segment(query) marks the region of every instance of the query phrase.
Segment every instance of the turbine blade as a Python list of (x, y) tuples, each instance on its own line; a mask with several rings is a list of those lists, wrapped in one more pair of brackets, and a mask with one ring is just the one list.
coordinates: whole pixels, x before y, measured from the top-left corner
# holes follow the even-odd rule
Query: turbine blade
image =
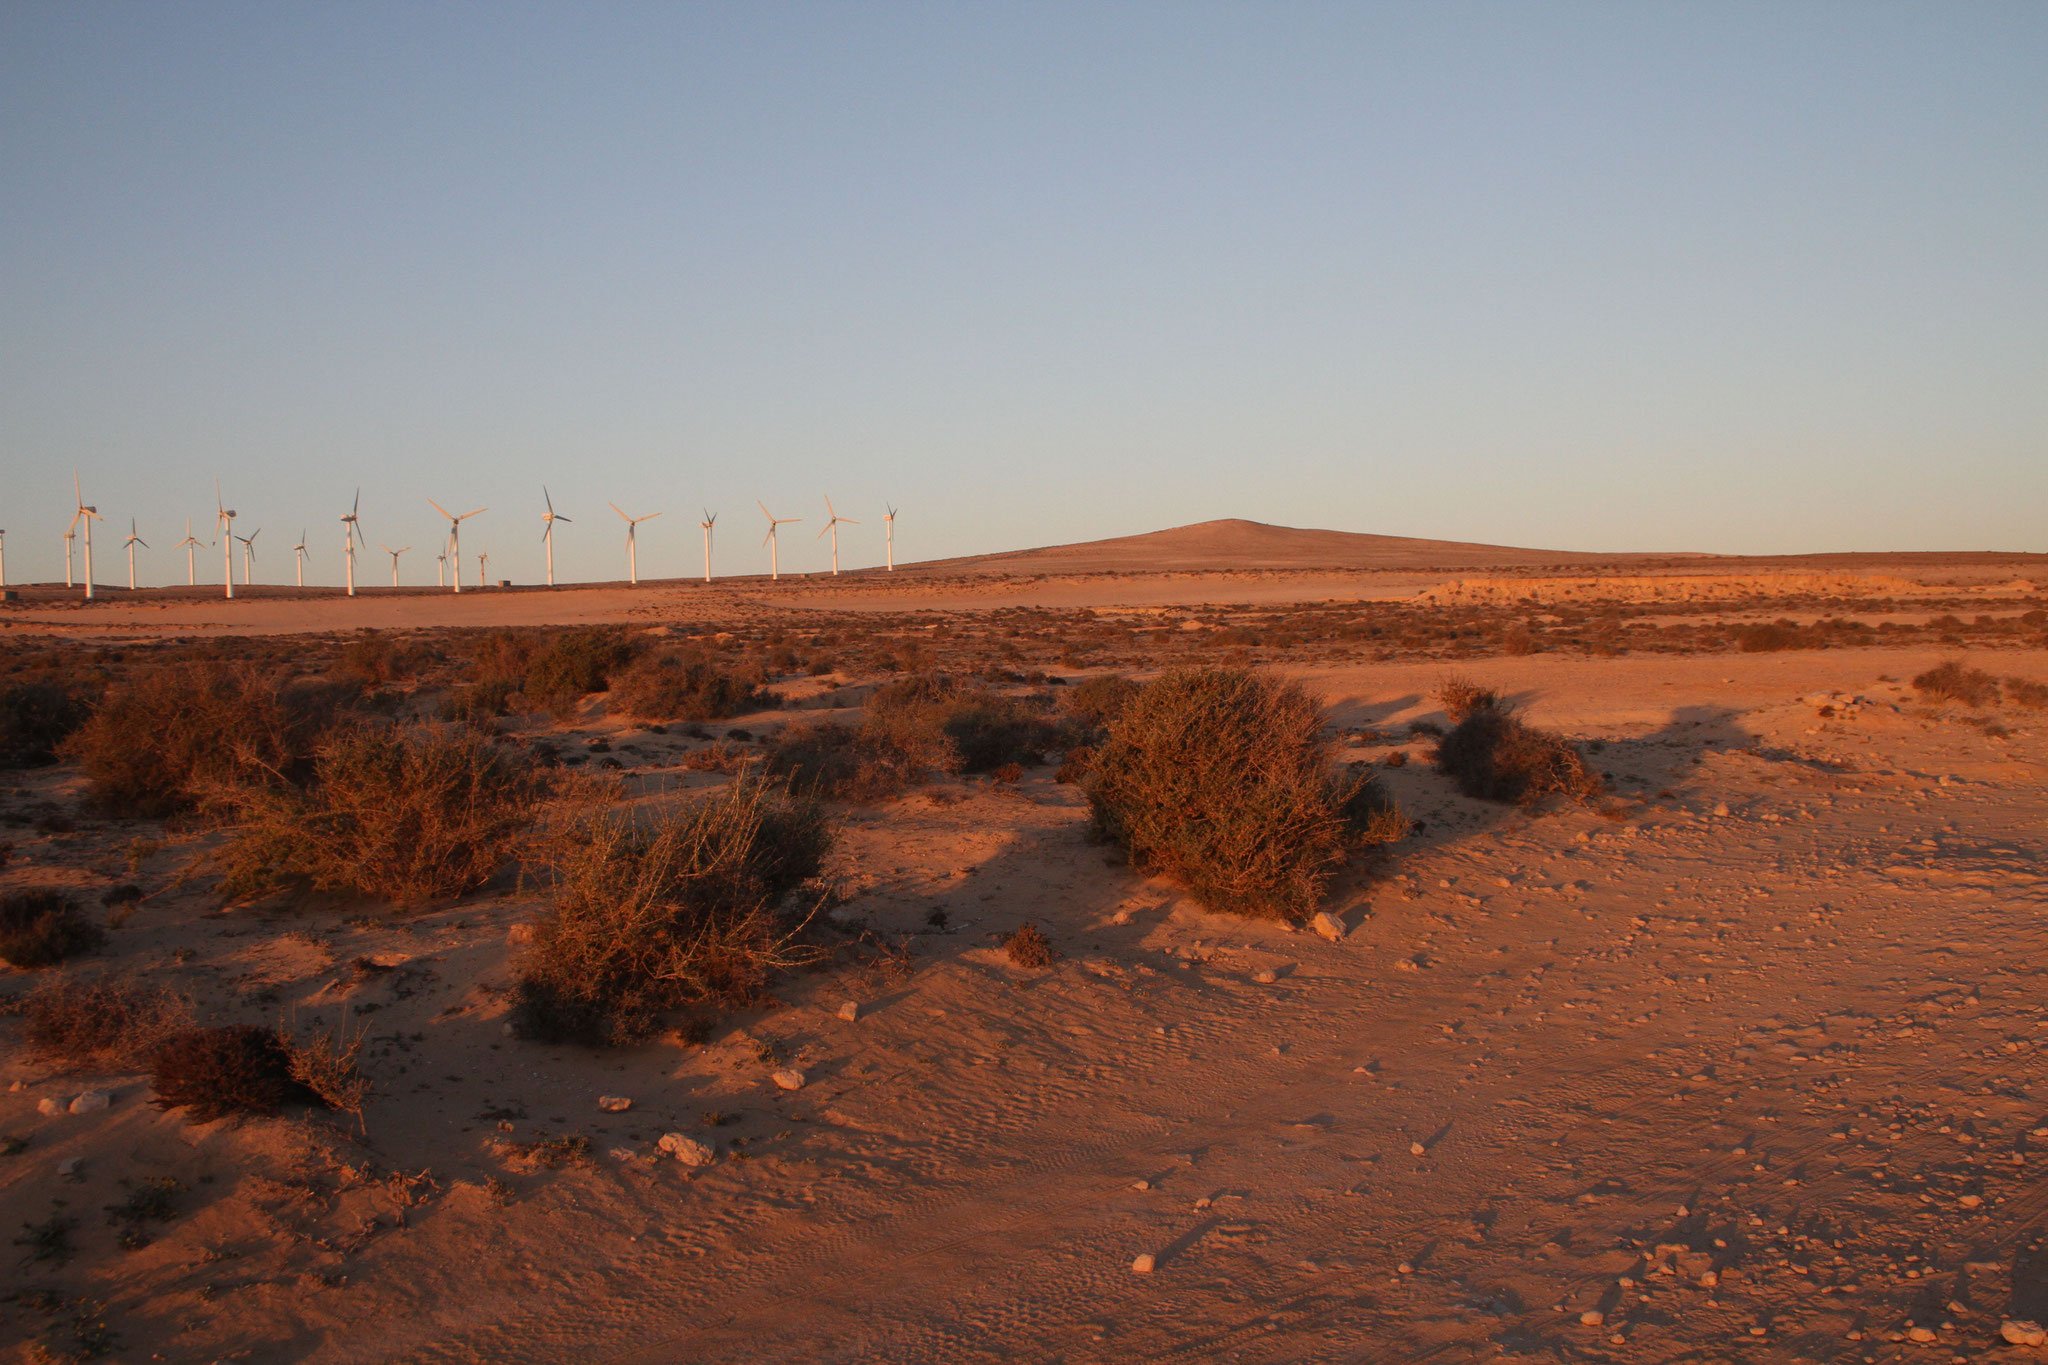
[(489, 510), (489, 507), (482, 507), (464, 515), (464, 519), (478, 515)]
[(546, 502), (548, 511), (551, 516), (553, 515), (552, 501), (544, 484), (544, 499)]
[(759, 505), (764, 514), (772, 523), (774, 519), (772, 515), (765, 506), (765, 503), (757, 498), (757, 507)]
[(445, 517), (449, 517), (452, 521), (456, 519), (449, 513), (436, 502), (431, 499), (428, 499), (430, 506), (432, 506)]
[(351, 517), (356, 516), (359, 511), (360, 499), (360, 488), (356, 490), (354, 501), (352, 505)]
[(633, 519), (627, 516), (618, 506), (614, 501), (607, 504), (619, 515), (630, 523)]

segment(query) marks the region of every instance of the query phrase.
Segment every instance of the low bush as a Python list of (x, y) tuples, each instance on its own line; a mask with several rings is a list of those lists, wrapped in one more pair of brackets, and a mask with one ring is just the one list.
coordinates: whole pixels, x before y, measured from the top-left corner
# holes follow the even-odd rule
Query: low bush
[(364, 630), (348, 641), (339, 653), (333, 668), (334, 674), (370, 686), (411, 680), (440, 659), (437, 653), (423, 643), (373, 630)]
[(1502, 706), (1504, 700), (1496, 689), (1483, 686), (1468, 677), (1453, 675), (1440, 682), (1436, 695), (1447, 716), (1455, 725), (1480, 709), (1496, 709)]
[(743, 780), (657, 820), (626, 812), (603, 813), (559, 835), (548, 849), (547, 864), (555, 882), (552, 903), (518, 962), (512, 1025), (522, 1038), (618, 1046), (649, 1038), (665, 1013), (694, 1006), (732, 1007), (758, 999), (776, 973), (814, 958), (779, 908), (790, 892), (816, 874), (831, 843), (831, 832), (816, 804), (776, 783)]
[(1019, 698), (960, 684), (940, 674), (920, 674), (878, 688), (868, 702), (863, 729), (876, 746), (893, 749), (911, 768), (973, 773), (986, 772), (1012, 762), (1035, 764), (1042, 762), (1045, 750), (1056, 743), (1059, 732), (1048, 714), (1049, 702), (1044, 698)]
[(1042, 970), (1051, 966), (1059, 956), (1050, 941), (1035, 923), (1025, 923), (1004, 941), (1004, 951), (1013, 964), (1032, 970)]
[(703, 721), (730, 717), (771, 706), (775, 699), (758, 686), (756, 682), (703, 656), (666, 652), (639, 656), (611, 679), (610, 694), (614, 708), (643, 722)]
[(2004, 684), (2006, 699), (2016, 706), (2032, 710), (2048, 709), (2048, 685), (2015, 676), (2006, 678)]
[(1121, 674), (1112, 673), (1095, 676), (1073, 685), (1063, 696), (1063, 707), (1074, 720), (1091, 733), (1100, 732), (1119, 716), (1140, 691), (1140, 685)]
[(217, 806), (230, 813), (235, 835), (215, 857), (223, 871), (222, 894), (236, 898), (282, 889), (353, 893), (403, 905), (460, 895), (483, 885), (508, 859), (546, 785), (530, 763), (470, 729), (362, 728), (341, 734), (320, 749), (305, 785), (222, 785), (210, 793)]
[(1947, 661), (1915, 677), (1912, 686), (1926, 699), (1938, 701), (1957, 701), (1974, 708), (1980, 708), (1996, 704), (2000, 697), (2000, 687), (1997, 679), (1984, 671), (1968, 668), (1956, 661)]
[(586, 694), (608, 690), (612, 674), (627, 665), (639, 652), (639, 642), (622, 630), (605, 626), (562, 631), (535, 652), (526, 668), (520, 690), (530, 703), (562, 718), (572, 713)]
[(55, 762), (59, 744), (88, 719), (90, 708), (69, 689), (50, 682), (18, 682), (0, 688), (0, 769), (28, 768)]
[(861, 801), (877, 800), (901, 790), (915, 780), (918, 773), (907, 757), (893, 746), (880, 742), (867, 729), (823, 721), (793, 721), (780, 731), (767, 755), (767, 772), (788, 782), (793, 788), (827, 798)]
[(443, 721), (461, 723), (488, 729), (492, 721), (508, 712), (512, 699), (519, 694), (515, 682), (500, 678), (495, 678), (454, 688), (441, 701), (437, 712)]
[(105, 942), (105, 931), (85, 918), (76, 904), (63, 891), (51, 888), (32, 888), (0, 894), (0, 960), (22, 969), (43, 969), (98, 948)]
[(1582, 801), (1598, 793), (1603, 785), (1571, 741), (1524, 723), (1502, 704), (1470, 711), (1436, 746), (1435, 764), (1453, 779), (1464, 794), (1477, 799), (1529, 806), (1554, 793)]
[(324, 1102), (293, 1075), (291, 1055), (277, 1031), (247, 1025), (192, 1029), (172, 1036), (159, 1046), (150, 1064), (153, 1103), (162, 1110), (186, 1108), (193, 1119), (203, 1123), (230, 1116), (272, 1114), (290, 1103), (324, 1108)]
[(111, 693), (60, 750), (82, 767), (96, 802), (114, 815), (162, 817), (192, 805), (194, 786), (205, 783), (291, 781), (303, 777), (323, 736), (336, 725), (353, 693), (347, 688), (285, 681), (247, 665), (203, 663), (160, 666), (146, 671)]
[(165, 1040), (192, 1027), (190, 1003), (171, 991), (129, 979), (108, 977), (92, 980), (55, 980), (28, 995), (16, 1008), (23, 1021), (25, 1043), (42, 1060), (72, 1069), (145, 1068)]
[(1733, 634), (1740, 652), (1775, 652), (1808, 647), (1813, 643), (1797, 623), (1786, 618), (1775, 622), (1756, 624), (1739, 628)]
[(1328, 881), (1369, 827), (1382, 833), (1391, 826), (1358, 818), (1367, 808), (1392, 810), (1384, 795), (1365, 796), (1366, 778), (1333, 771), (1322, 709), (1299, 686), (1246, 669), (1174, 669), (1141, 690), (1109, 727), (1107, 740), (1095, 750), (1085, 784), (1099, 829), (1129, 851), (1136, 866), (1175, 878), (1209, 909), (1291, 921), (1305, 918), (1319, 904)]

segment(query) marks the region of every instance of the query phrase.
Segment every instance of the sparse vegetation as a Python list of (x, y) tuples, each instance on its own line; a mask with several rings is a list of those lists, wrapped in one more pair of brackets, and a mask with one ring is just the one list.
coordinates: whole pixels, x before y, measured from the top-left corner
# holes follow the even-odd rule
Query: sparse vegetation
[(206, 1122), (232, 1116), (273, 1114), (288, 1104), (323, 1105), (321, 1099), (293, 1076), (291, 1055), (276, 1031), (246, 1025), (191, 1029), (172, 1036), (158, 1047), (150, 1065), (154, 1102), (161, 1109), (185, 1108), (195, 1121)]
[(1918, 675), (1912, 681), (1913, 688), (1930, 701), (1956, 701), (1975, 709), (1998, 704), (2001, 688), (1997, 679), (1984, 671), (1967, 667), (1952, 659)]
[(2048, 685), (2016, 676), (2005, 678), (2004, 687), (2006, 699), (2012, 704), (2023, 709), (2039, 710), (2048, 708)]
[(615, 709), (642, 721), (702, 721), (724, 718), (766, 708), (775, 700), (758, 686), (758, 681), (722, 666), (706, 655), (663, 652), (640, 655), (614, 677), (609, 690)]
[(344, 1036), (341, 1032), (316, 1026), (304, 1028), (285, 1026), (278, 1029), (278, 1037), (284, 1049), (291, 1078), (317, 1098), (324, 1107), (355, 1117), (359, 1125), (363, 1122), (363, 1110), (373, 1090), (359, 1063), (365, 1042), (365, 1036)]
[[(1554, 793), (1582, 801), (1598, 794), (1603, 785), (1574, 745), (1562, 737), (1526, 724), (1513, 714), (1512, 708), (1496, 699), (1467, 711), (1435, 749), (1436, 766), (1451, 776), (1463, 793), (1472, 798), (1528, 806)], [(1452, 701), (1442, 698), (1448, 712)]]
[(1026, 923), (1013, 932), (1004, 942), (1004, 950), (1011, 962), (1026, 969), (1041, 970), (1050, 967), (1059, 956), (1050, 941), (1035, 923)]
[(223, 785), (212, 790), (216, 803), (233, 814), (235, 836), (219, 855), (225, 895), (244, 896), (285, 888), (352, 893), (405, 905), (458, 895), (483, 885), (508, 859), (544, 786), (531, 764), (470, 729), (380, 728), (355, 729), (335, 736), (319, 751), (308, 783)]
[(62, 1264), (75, 1252), (70, 1236), (76, 1225), (75, 1219), (62, 1213), (54, 1213), (39, 1223), (24, 1224), (24, 1234), (12, 1240), (15, 1245), (27, 1248), (23, 1259), (29, 1263), (51, 1261)]
[(0, 894), (0, 960), (18, 968), (43, 969), (98, 948), (105, 942), (105, 932), (86, 918), (67, 894), (55, 888), (31, 888)]
[(863, 732), (872, 749), (892, 751), (909, 769), (980, 773), (1014, 762), (1037, 764), (1058, 736), (1045, 698), (1019, 698), (961, 684), (943, 674), (929, 673), (907, 677), (878, 689), (867, 703)]
[[(1130, 852), (1135, 865), (1173, 877), (1211, 910), (1295, 921), (1314, 912), (1332, 875), (1362, 838), (1379, 839), (1399, 822), (1398, 811), (1359, 774), (1333, 772), (1321, 708), (1299, 686), (1244, 669), (1183, 669), (1167, 673), (1132, 698), (1095, 752), (1086, 786), (1099, 828)], [(1367, 809), (1393, 814), (1360, 818)]]
[(16, 1008), (24, 1023), (24, 1036), (29, 1049), (41, 1059), (70, 1069), (146, 1067), (165, 1040), (192, 1027), (190, 1003), (174, 992), (133, 979), (106, 977), (86, 980), (52, 980), (26, 997)]
[(665, 1013), (697, 1005), (728, 1008), (758, 998), (774, 974), (813, 957), (779, 908), (786, 895), (817, 872), (832, 837), (816, 804), (774, 783), (745, 779), (655, 820), (625, 812), (603, 813), (556, 837), (547, 855), (555, 883), (553, 902), (519, 961), (512, 1023), (521, 1036), (546, 1041), (618, 1046), (651, 1037)]
[(586, 694), (608, 690), (613, 673), (627, 665), (639, 652), (639, 642), (618, 628), (595, 627), (559, 632), (532, 654), (519, 689), (531, 705), (546, 709), (560, 718), (570, 715)]
[(58, 746), (88, 718), (90, 708), (70, 690), (55, 683), (36, 681), (14, 683), (0, 688), (0, 769), (37, 767), (56, 761)]
[(1454, 724), (1461, 722), (1477, 711), (1487, 709), (1499, 709), (1504, 701), (1496, 689), (1483, 686), (1468, 677), (1453, 675), (1441, 681), (1436, 694), (1446, 714)]

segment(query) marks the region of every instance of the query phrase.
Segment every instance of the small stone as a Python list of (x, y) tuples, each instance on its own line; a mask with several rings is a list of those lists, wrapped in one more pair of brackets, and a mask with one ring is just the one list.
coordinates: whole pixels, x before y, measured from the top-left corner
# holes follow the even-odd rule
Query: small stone
[(1272, 984), (1278, 981), (1278, 973), (1270, 968), (1262, 968), (1255, 972), (1253, 977), (1254, 981), (1260, 984)]
[(1409, 1275), (1415, 1272), (1412, 1264), (1407, 1262), (1402, 1262), (1397, 1265), (1397, 1273), (1401, 1275)]
[(67, 1106), (64, 1101), (51, 1097), (46, 1097), (38, 1101), (38, 1112), (47, 1116), (54, 1116), (61, 1115), (67, 1112)]
[(1591, 1326), (1602, 1326), (1605, 1321), (1604, 1313), (1598, 1310), (1588, 1310), (1581, 1313), (1579, 1320), (1582, 1325)]
[(625, 1112), (632, 1107), (633, 1102), (630, 1097), (618, 1096), (601, 1096), (597, 1101), (597, 1105), (600, 1110), (607, 1112)]
[(2006, 1320), (2001, 1324), (2000, 1337), (2009, 1344), (2039, 1347), (2048, 1343), (2048, 1332), (2039, 1324), (2031, 1320)]
[(1426, 1155), (1427, 1151), (1426, 1147), (1420, 1142), (1411, 1142), (1410, 1150), (1411, 1154), (1417, 1156), (1422, 1156)]
[(79, 1157), (71, 1157), (60, 1162), (57, 1167), (57, 1173), (60, 1178), (68, 1180), (76, 1180), (80, 1178), (80, 1171), (83, 1159)]
[(1205, 1196), (1197, 1199), (1194, 1204), (1194, 1207), (1199, 1210), (1207, 1209), (1213, 1206), (1211, 1198)]
[(1920, 1343), (1926, 1343), (1936, 1340), (1936, 1334), (1933, 1329), (1922, 1326), (1914, 1326), (1908, 1330), (1907, 1335), (1909, 1340)]
[(506, 934), (507, 943), (515, 946), (528, 944), (533, 941), (535, 930), (534, 925), (530, 923), (517, 923), (508, 927)]
[(68, 1111), (73, 1114), (83, 1114), (108, 1109), (112, 1102), (112, 1093), (102, 1090), (95, 1090), (82, 1093), (71, 1101)]
[(1984, 1201), (1980, 1196), (1973, 1194), (1960, 1195), (1959, 1202), (1960, 1206), (1966, 1209), (1974, 1209), (1980, 1207)]
[(1148, 1191), (1151, 1187), (1149, 1180), (1140, 1179), (1132, 1183), (1131, 1188), (1138, 1191)]
[(1317, 912), (1311, 921), (1311, 928), (1321, 937), (1332, 942), (1340, 941), (1346, 936), (1348, 929), (1341, 918), (1327, 911)]
[(842, 1003), (837, 1009), (837, 1017), (843, 1021), (853, 1022), (859, 1018), (859, 1004), (851, 999)]
[(620, 1146), (609, 1149), (608, 1155), (612, 1161), (622, 1164), (633, 1162), (639, 1158), (638, 1150), (629, 1146)]
[(1717, 1287), (1719, 1283), (1718, 1271), (1708, 1270), (1699, 1277), (1697, 1282), (1700, 1287), (1711, 1289)]
[(658, 1148), (686, 1166), (699, 1167), (710, 1164), (715, 1156), (713, 1149), (707, 1145), (682, 1133), (672, 1132), (664, 1135), (658, 1142)]
[(1713, 815), (1720, 817), (1727, 817), (1730, 813), (1730, 809), (1725, 802), (1720, 802), (1715, 805), (1713, 809)]
[(1140, 1274), (1149, 1274), (1154, 1272), (1157, 1264), (1155, 1255), (1151, 1253), (1143, 1253), (1135, 1257), (1131, 1265), (1133, 1272)]
[(785, 1091), (794, 1091), (802, 1089), (807, 1081), (802, 1072), (791, 1069), (773, 1071), (771, 1078), (776, 1086)]

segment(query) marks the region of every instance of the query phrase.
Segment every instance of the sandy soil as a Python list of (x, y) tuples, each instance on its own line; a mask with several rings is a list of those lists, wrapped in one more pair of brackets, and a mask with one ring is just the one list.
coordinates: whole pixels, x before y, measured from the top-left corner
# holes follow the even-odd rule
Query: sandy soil
[[(2002, 734), (1916, 699), (1902, 681), (1943, 656), (1930, 650), (1860, 649), (1780, 654), (1475, 660), (1459, 668), (1518, 697), (1533, 719), (1596, 745), (1613, 797), (1532, 815), (1465, 800), (1426, 762), (1427, 740), (1349, 742), (1351, 757), (1414, 756), (1385, 775), (1424, 830), (1339, 888), (1342, 941), (1207, 914), (1092, 843), (1082, 797), (1038, 769), (1016, 785), (953, 779), (842, 816), (840, 918), (910, 946), (907, 956), (788, 980), (779, 1007), (730, 1020), (709, 1043), (601, 1055), (514, 1042), (502, 1028), (509, 953), (543, 902), (517, 884), (403, 918), (348, 908), (222, 910), (200, 883), (170, 884), (200, 836), (174, 837), (129, 865), (136, 828), (82, 817), (74, 833), (17, 831), (4, 885), (66, 883), (89, 895), (133, 879), (152, 894), (115, 932), (108, 958), (191, 990), (219, 1021), (360, 1020), (379, 1087), (362, 1131), (321, 1117), (200, 1125), (150, 1107), (145, 1077), (54, 1075), (0, 1035), (0, 1131), (28, 1141), (0, 1163), (0, 1220), (15, 1228), (65, 1209), (79, 1218), (72, 1261), (18, 1266), (0, 1340), (64, 1342), (79, 1311), (111, 1324), (123, 1359), (300, 1361), (1939, 1360), (2031, 1355), (1996, 1343), (2005, 1318), (2048, 1318), (2040, 1163), (2048, 1158), (2048, 1008), (2040, 1001), (2048, 728), (2042, 712), (1998, 711)], [(1345, 734), (1436, 719), (1441, 663), (1301, 666)], [(687, 741), (607, 721), (598, 702), (569, 732), (607, 738), (649, 800), (714, 779), (675, 766)], [(101, 1214), (138, 1180), (181, 1181), (181, 1215), (126, 1252)], [(1044, 972), (1011, 966), (995, 942), (1032, 920), (1065, 956)], [(64, 767), (23, 774), (19, 801), (76, 808), (80, 779)], [(586, 1135), (594, 1163), (536, 1170), (519, 1143)], [(701, 1170), (659, 1157), (656, 1138), (688, 1131), (719, 1150)], [(1996, 671), (2048, 679), (2048, 651), (2009, 650)], [(40, 1114), (91, 1088), (112, 1092), (103, 1112)]]

